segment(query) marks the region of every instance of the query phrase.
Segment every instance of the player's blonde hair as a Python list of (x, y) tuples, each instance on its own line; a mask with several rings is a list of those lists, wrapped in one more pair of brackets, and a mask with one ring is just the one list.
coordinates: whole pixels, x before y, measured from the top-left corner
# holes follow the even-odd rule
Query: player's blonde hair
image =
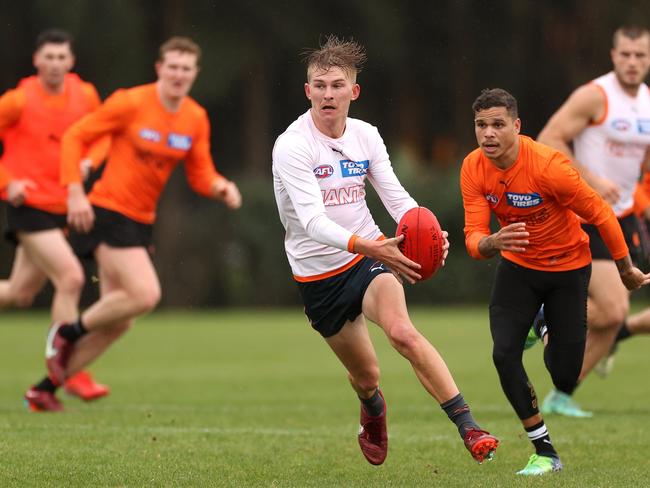
[(177, 51), (184, 53), (195, 54), (198, 63), (201, 57), (201, 48), (194, 42), (190, 38), (178, 36), (174, 36), (169, 39), (160, 46), (159, 51), (159, 55), (158, 62), (163, 62), (166, 52)]
[(307, 66), (307, 78), (309, 82), (311, 75), (316, 71), (327, 71), (333, 67), (341, 68), (349, 77), (354, 83), (356, 80), (356, 75), (361, 71), (366, 59), (365, 49), (360, 44), (353, 40), (343, 40), (334, 35), (328, 35), (322, 45), (317, 49), (307, 49), (302, 54), (303, 60)]

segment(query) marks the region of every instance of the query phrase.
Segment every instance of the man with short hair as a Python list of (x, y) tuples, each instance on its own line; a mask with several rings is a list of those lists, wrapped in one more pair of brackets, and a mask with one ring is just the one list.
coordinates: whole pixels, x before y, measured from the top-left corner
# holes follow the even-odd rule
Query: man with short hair
[[(49, 375), (27, 393), (28, 400), (37, 395), (48, 402), (60, 404), (55, 395), (56, 388), (71, 375), (100, 355), (131, 326), (136, 317), (152, 310), (160, 299), (160, 284), (147, 249), (151, 243), (152, 227), (156, 217), (156, 204), (173, 169), (183, 160), (188, 182), (194, 191), (206, 197), (222, 201), (232, 210), (242, 205), (238, 187), (216, 171), (210, 151), (210, 127), (206, 111), (188, 95), (199, 70), (200, 47), (188, 38), (173, 37), (161, 46), (159, 59), (156, 63), (157, 82), (116, 91), (94, 112), (70, 128), (63, 138), (61, 168), (63, 182), (69, 187), (68, 223), (78, 233), (71, 236), (75, 251), (81, 255), (95, 257), (98, 265), (100, 299), (88, 308), (74, 321), (53, 323), (47, 339), (46, 356)], [(105, 136), (111, 136), (111, 147), (103, 173), (87, 197), (84, 192), (79, 164), (83, 147)]]
[[(69, 33), (56, 29), (43, 31), (37, 38), (33, 59), (36, 74), (23, 79), (16, 88), (8, 91), (0, 97), (0, 128), (4, 149), (0, 164), (15, 180), (1, 197), (8, 202), (6, 237), (17, 246), (10, 278), (0, 281), (0, 307), (28, 307), (49, 278), (55, 288), (50, 312), (53, 320), (72, 320), (77, 316), (79, 299), (84, 282), (83, 269), (70, 247), (64, 234), (67, 191), (60, 182), (60, 148), (62, 135), (70, 125), (100, 105), (100, 99), (93, 85), (82, 80), (71, 71), (74, 65), (73, 40)], [(87, 401), (109, 394), (107, 386), (96, 383), (86, 371), (65, 383), (67, 391)], [(97, 165), (103, 161), (109, 141), (105, 139), (92, 146), (84, 157), (84, 165)]]
[[(550, 119), (540, 134), (538, 140), (567, 154), (586, 182), (600, 194), (611, 206), (616, 215), (631, 251), (639, 246), (638, 224), (633, 211), (633, 194), (641, 173), (641, 166), (650, 164), (650, 88), (643, 82), (650, 69), (650, 33), (646, 28), (632, 27), (621, 27), (614, 33), (611, 53), (612, 71), (576, 89), (567, 100)], [(618, 272), (617, 265), (593, 225), (587, 223), (582, 226), (590, 238), (590, 247), (593, 259), (592, 278), (589, 285), (588, 314), (588, 330), (585, 354), (579, 381), (583, 380), (600, 360), (607, 356), (618, 332), (627, 329), (626, 320), (629, 310), (629, 292), (617, 278)], [(583, 411), (571, 398), (572, 393), (555, 389), (544, 400), (542, 411), (576, 417), (589, 417), (592, 413)]]
[[(366, 317), (381, 327), (396, 350), (410, 362), (423, 386), (456, 425), (466, 447), (478, 462), (491, 458), (499, 441), (476, 424), (444, 361), (436, 350), (413, 325), (408, 314), (401, 278), (413, 283), (420, 278), (419, 265), (405, 257), (397, 247), (404, 237), (384, 238), (369, 212), (365, 198), (365, 180), (370, 181), (396, 223), (410, 209), (418, 206), (395, 177), (384, 143), (376, 128), (360, 120), (347, 117), (351, 102), (359, 98), (360, 88), (355, 79), (365, 59), (363, 48), (357, 43), (330, 36), (320, 48), (309, 51), (306, 56), (307, 78), (304, 88), (312, 107), (297, 119), (276, 141), (273, 151), (273, 174), (275, 195), (281, 221), (286, 230), (285, 250), (305, 307), (305, 312), (313, 328), (319, 332), (347, 370), (349, 380), (360, 401), (360, 430), (358, 440), (363, 456), (373, 465), (383, 464), (387, 454), (386, 402), (379, 386), (379, 366), (366, 324)], [(445, 257), (449, 245), (445, 234)]]
[[(461, 171), (461, 187), (465, 212), (465, 241), (468, 252), (474, 259), (486, 259), (502, 254), (496, 269), (489, 309), (490, 327), (493, 340), (493, 358), (503, 390), (518, 416), (536, 451), (518, 475), (539, 475), (561, 470), (562, 464), (538, 409), (536, 394), (522, 363), (524, 343), (531, 321), (543, 302), (548, 319), (549, 337), (544, 358), (555, 387), (570, 391), (575, 387), (582, 362), (585, 340), (587, 289), (591, 270), (588, 237), (581, 228), (578, 216), (595, 226), (616, 261), (619, 279), (630, 291), (650, 282), (650, 277), (633, 266), (624, 238), (613, 211), (600, 196), (585, 183), (563, 154), (519, 134), (521, 125), (515, 98), (504, 89), (489, 89), (482, 92), (473, 104), (475, 133), (479, 147), (464, 159)], [(501, 227), (499, 231), (490, 233), (491, 212), (495, 215)]]

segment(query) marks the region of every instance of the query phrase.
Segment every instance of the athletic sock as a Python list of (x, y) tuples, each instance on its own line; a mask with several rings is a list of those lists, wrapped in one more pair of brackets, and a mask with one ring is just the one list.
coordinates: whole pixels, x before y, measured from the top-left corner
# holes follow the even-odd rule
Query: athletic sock
[(628, 326), (626, 321), (625, 320), (619, 330), (614, 342), (614, 344), (615, 344), (625, 339), (629, 338), (632, 334)]
[(541, 456), (553, 457), (559, 459), (559, 457), (551, 442), (547, 429), (543, 421), (530, 427), (525, 428), (529, 439), (534, 446), (537, 454)]
[(51, 393), (54, 393), (58, 387), (58, 386), (54, 384), (48, 376), (45, 376), (39, 383), (34, 386), (34, 389), (41, 391), (47, 391)]
[(461, 436), (463, 439), (468, 430), (472, 428), (479, 429), (479, 428), (472, 415), (469, 407), (460, 393), (458, 395), (440, 405), (441, 407), (446, 413), (451, 421), (455, 423)]
[(374, 417), (382, 415), (384, 411), (384, 400), (381, 395), (378, 387), (375, 392), (371, 397), (367, 399), (359, 398), (365, 409), (368, 414), (369, 415)]
[(76, 322), (70, 324), (66, 324), (62, 325), (59, 329), (59, 334), (66, 339), (71, 342), (75, 342), (89, 331), (85, 328), (80, 317)]

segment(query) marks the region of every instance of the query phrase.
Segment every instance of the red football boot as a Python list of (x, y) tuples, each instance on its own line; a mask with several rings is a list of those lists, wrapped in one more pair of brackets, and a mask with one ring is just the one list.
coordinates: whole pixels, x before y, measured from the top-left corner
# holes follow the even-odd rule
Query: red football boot
[(71, 395), (76, 396), (85, 401), (91, 401), (100, 398), (109, 394), (110, 390), (108, 386), (96, 382), (90, 373), (82, 370), (77, 373), (66, 380), (64, 384), (64, 388), (67, 393)]
[[(384, 461), (387, 455), (388, 443), (388, 439), (386, 421), (386, 403), (384, 399), (384, 409), (382, 414), (378, 416), (372, 416), (368, 415), (362, 403), (360, 411), (360, 428), (358, 436), (358, 441), (362, 452), (368, 462), (374, 465), (381, 465)], [(380, 390), (379, 393), (383, 399), (383, 395)]]
[(63, 405), (53, 393), (47, 391), (37, 390), (32, 386), (25, 394), (24, 397), (25, 403), (29, 410), (33, 412), (59, 412), (64, 410)]
[(473, 457), (481, 464), (486, 459), (491, 460), (500, 441), (495, 437), (489, 434), (489, 432), (478, 429), (469, 429), (466, 433), (463, 439), (466, 447)]
[(60, 385), (65, 381), (66, 369), (74, 344), (62, 336), (59, 332), (61, 326), (66, 324), (60, 322), (54, 322), (50, 328), (47, 338), (45, 355), (46, 357), (46, 364), (50, 378), (55, 385)]

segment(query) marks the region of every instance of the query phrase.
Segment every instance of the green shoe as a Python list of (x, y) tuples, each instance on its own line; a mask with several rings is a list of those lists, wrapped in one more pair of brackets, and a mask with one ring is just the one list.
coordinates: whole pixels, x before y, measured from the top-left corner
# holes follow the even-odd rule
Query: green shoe
[(542, 339), (547, 332), (547, 327), (545, 318), (544, 313), (544, 305), (542, 304), (533, 321), (533, 323), (529, 331), (524, 344), (524, 351), (534, 346), (537, 342), (537, 341)]
[(526, 350), (534, 346), (539, 340), (539, 339), (533, 326), (531, 326), (531, 327), (526, 338), (524, 345), (524, 350)]
[(526, 466), (515, 474), (519, 474), (517, 475), (532, 476), (542, 475), (553, 472), (561, 471), (563, 467), (561, 461), (557, 458), (545, 456), (541, 456), (537, 454), (532, 454)]
[(617, 343), (614, 343), (610, 350), (608, 354), (602, 358), (595, 366), (593, 370), (596, 374), (602, 378), (607, 377), (612, 372), (614, 365), (615, 357), (618, 347)]
[(589, 418), (593, 416), (592, 412), (582, 410), (578, 404), (568, 395), (553, 389), (544, 400), (540, 410), (543, 415), (554, 414), (577, 418)]

